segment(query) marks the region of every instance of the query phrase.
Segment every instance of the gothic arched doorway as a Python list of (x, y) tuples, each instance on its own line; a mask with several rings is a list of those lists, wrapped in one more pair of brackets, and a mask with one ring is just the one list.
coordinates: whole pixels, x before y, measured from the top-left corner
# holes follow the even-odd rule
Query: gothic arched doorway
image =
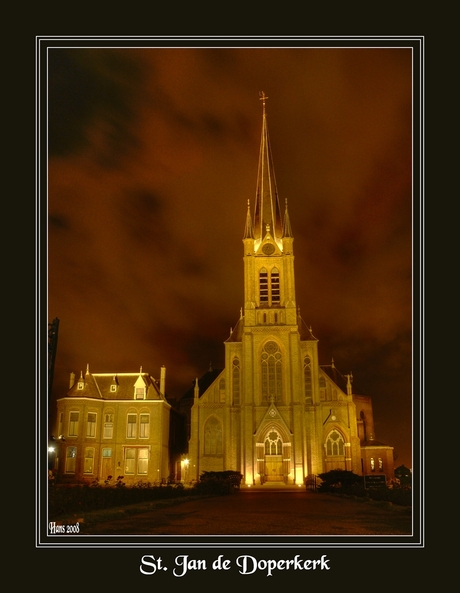
[(283, 455), (283, 441), (278, 431), (274, 427), (268, 431), (264, 440), (263, 450), (264, 450), (263, 476), (261, 475), (262, 482), (285, 482), (286, 470)]
[(278, 432), (274, 429), (271, 429), (267, 435), (264, 442), (265, 460), (265, 481), (273, 482), (284, 481), (282, 446), (282, 440)]

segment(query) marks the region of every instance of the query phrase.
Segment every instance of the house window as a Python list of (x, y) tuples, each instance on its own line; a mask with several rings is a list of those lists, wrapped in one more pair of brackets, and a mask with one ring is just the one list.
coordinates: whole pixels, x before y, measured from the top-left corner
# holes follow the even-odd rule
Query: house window
[(371, 472), (375, 472), (375, 462), (374, 458), (370, 458), (370, 464)]
[(337, 430), (333, 430), (329, 435), (326, 442), (326, 454), (329, 456), (344, 456), (344, 440), (341, 434)]
[(83, 382), (79, 382), (78, 385), (78, 390), (83, 390), (84, 386), (84, 383)]
[(133, 474), (135, 473), (135, 469), (136, 451), (134, 448), (126, 448), (125, 451), (125, 474)]
[(279, 401), (282, 397), (282, 357), (278, 346), (275, 342), (271, 341), (265, 345), (261, 356), (262, 378), (262, 401)]
[(104, 415), (104, 427), (103, 438), (113, 438), (113, 414), (109, 413)]
[(305, 396), (306, 402), (311, 403), (312, 401), (312, 375), (311, 360), (308, 355), (304, 357), (304, 380)]
[(379, 458), (378, 461), (379, 472), (383, 472), (383, 459), (381, 458)]
[(142, 438), (149, 438), (150, 434), (149, 426), (150, 428), (149, 419), (149, 414), (140, 414), (140, 430), (139, 437)]
[(69, 436), (78, 436), (78, 435), (78, 434), (79, 412), (70, 412), (69, 423)]
[(96, 413), (88, 413), (87, 420), (87, 429), (86, 436), (89, 437), (95, 437), (96, 433)]
[(240, 405), (240, 371), (239, 358), (233, 359), (232, 377), (233, 399), (233, 405)]
[(112, 392), (116, 392), (117, 390), (117, 385), (113, 384), (110, 387), (110, 391)]
[(138, 474), (145, 475), (148, 473), (148, 452), (149, 454), (148, 448), (142, 448), (138, 450)]
[(279, 304), (280, 300), (280, 285), (279, 272), (277, 268), (274, 268), (271, 273), (271, 304), (274, 305)]
[(62, 411), (59, 415), (58, 431), (58, 435), (62, 435), (63, 433), (63, 415)]
[(76, 462), (77, 448), (75, 447), (67, 447), (66, 450), (66, 457), (65, 472), (68, 473), (75, 473)]
[(132, 413), (127, 415), (127, 438), (136, 438), (137, 419), (137, 415)]
[(213, 417), (209, 418), (205, 424), (204, 437), (204, 451), (205, 455), (221, 455), (223, 451), (222, 444), (222, 429), (221, 424), (217, 418)]
[(93, 474), (94, 464), (94, 448), (85, 448), (84, 469), (84, 473), (87, 474)]
[(145, 388), (143, 387), (136, 387), (135, 390), (135, 398), (138, 399), (145, 399)]
[(148, 466), (149, 448), (125, 448), (125, 475), (132, 475), (136, 473), (142, 475), (146, 475), (148, 472)]

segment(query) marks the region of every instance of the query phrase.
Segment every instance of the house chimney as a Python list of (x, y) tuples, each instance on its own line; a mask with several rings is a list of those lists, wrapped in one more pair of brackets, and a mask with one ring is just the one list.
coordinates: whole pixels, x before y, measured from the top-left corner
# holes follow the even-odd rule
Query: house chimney
[(165, 394), (165, 376), (166, 370), (164, 364), (161, 368), (160, 381), (160, 391), (164, 396)]

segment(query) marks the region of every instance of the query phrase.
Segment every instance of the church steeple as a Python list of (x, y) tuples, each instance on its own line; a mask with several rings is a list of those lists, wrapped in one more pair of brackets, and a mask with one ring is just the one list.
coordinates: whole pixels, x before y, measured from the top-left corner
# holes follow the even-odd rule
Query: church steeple
[(244, 248), (244, 327), (254, 327), (258, 325), (268, 325), (282, 327), (297, 325), (297, 312), (295, 292), (293, 237), (286, 201), (284, 219), (281, 213), (266, 120), (265, 104), (267, 97), (262, 92), (263, 112), (262, 131), (257, 179), (257, 191), (253, 219), (251, 220), (249, 201), (243, 240)]
[(261, 140), (259, 158), (253, 230), (256, 250), (266, 235), (266, 229), (269, 228), (273, 239), (281, 249), (283, 232), (281, 213), (275, 176), (267, 123), (265, 103), (268, 98), (264, 92), (260, 92), (260, 99), (263, 103), (263, 116)]

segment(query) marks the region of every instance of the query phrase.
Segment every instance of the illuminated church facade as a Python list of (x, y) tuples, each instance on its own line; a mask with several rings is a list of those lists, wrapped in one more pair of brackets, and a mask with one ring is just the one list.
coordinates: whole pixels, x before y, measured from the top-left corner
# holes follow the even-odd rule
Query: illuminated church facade
[(255, 204), (252, 212), (248, 203), (243, 239), (244, 301), (238, 321), (225, 342), (225, 363), (223, 369), (209, 369), (177, 403), (166, 398), (164, 366), (158, 381), (141, 369), (138, 373), (91, 373), (88, 366), (77, 381), (72, 373), (68, 394), (57, 401), (56, 452), (53, 467), (61, 480), (72, 482), (103, 480), (123, 476), (126, 483), (199, 480), (202, 471), (240, 471), (247, 486), (273, 483), (289, 485), (302, 484), (311, 477), (333, 469), (349, 470), (360, 475), (384, 475), (387, 481), (394, 476), (393, 448), (375, 440), (371, 397), (354, 394), (352, 374), (342, 375), (333, 363), (325, 366), (319, 364), (318, 341), (303, 321), (296, 300), (294, 261), (294, 239), (286, 202), (281, 209), (276, 184), (263, 97), (263, 118)]
[(220, 371), (209, 370), (184, 397), (181, 402), (189, 417), (189, 435), (188, 460), (191, 475), (197, 480), (203, 471), (237, 470), (243, 474), (243, 484), (261, 485), (271, 482), (282, 484), (300, 484), (312, 476), (334, 469), (350, 470), (357, 474), (384, 474), (388, 479), (394, 476), (393, 448), (375, 440), (371, 398), (353, 394), (352, 374), (342, 376), (333, 363), (324, 367), (319, 363), (318, 341), (303, 321), (296, 301), (293, 236), (286, 202), (282, 210), (277, 191), (263, 97), (263, 117), (256, 196), (253, 212), (248, 204), (243, 240), (244, 282), (244, 304), (237, 322), (225, 344), (225, 368)]

